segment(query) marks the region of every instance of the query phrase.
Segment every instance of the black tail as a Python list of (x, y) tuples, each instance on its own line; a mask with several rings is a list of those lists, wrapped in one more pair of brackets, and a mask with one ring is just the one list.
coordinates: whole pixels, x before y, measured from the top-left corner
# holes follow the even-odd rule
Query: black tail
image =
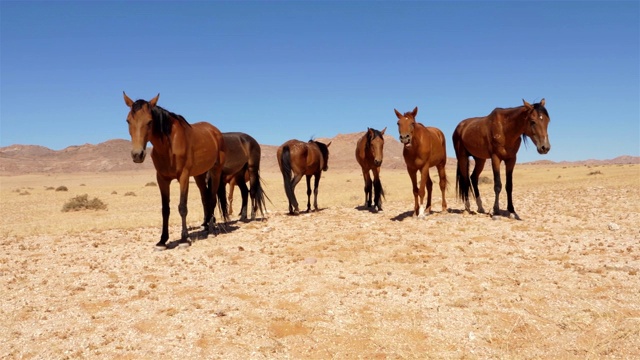
[(458, 161), (457, 169), (456, 174), (456, 192), (459, 199), (465, 202), (469, 201), (469, 190), (470, 186), (469, 169), (469, 165), (467, 161), (467, 168), (466, 170), (467, 176), (462, 176), (462, 171), (460, 167), (460, 161)]
[(226, 195), (226, 182), (221, 177), (217, 191), (217, 195), (218, 205), (222, 218), (223, 222), (226, 223), (230, 221), (228, 210), (228, 203)]
[(260, 212), (262, 217), (265, 218), (265, 214), (267, 210), (266, 205), (266, 200), (272, 201), (268, 197), (264, 191), (263, 186), (263, 179), (259, 176), (259, 170), (256, 174), (256, 180), (254, 184), (250, 184), (250, 190), (252, 198), (255, 199), (254, 210), (253, 208), (254, 214), (258, 209)]
[(285, 190), (289, 203), (290, 211), (292, 206), (297, 207), (294, 190), (292, 186), (292, 178), (291, 174), (292, 170), (291, 165), (291, 157), (290, 150), (289, 146), (284, 146), (281, 156), (281, 170), (283, 177)]

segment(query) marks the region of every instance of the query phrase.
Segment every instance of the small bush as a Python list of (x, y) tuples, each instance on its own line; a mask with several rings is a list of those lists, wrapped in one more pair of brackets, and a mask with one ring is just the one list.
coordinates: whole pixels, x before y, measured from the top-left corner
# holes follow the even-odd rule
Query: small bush
[(55, 188), (50, 186), (48, 186), (44, 188), (46, 189), (44, 190), (48, 190), (46, 191), (51, 190), (55, 190)]
[(127, 192), (123, 195), (126, 196), (135, 196), (137, 195), (133, 192)]
[(83, 183), (78, 186), (85, 186), (87, 185)]
[(149, 187), (154, 187), (158, 185), (154, 182), (149, 182), (144, 186)]
[(481, 184), (492, 184), (493, 182), (493, 180), (486, 176), (481, 176), (480, 178), (479, 176), (478, 183)]
[(604, 174), (600, 171), (598, 170), (596, 171), (592, 171), (587, 174), (589, 175), (600, 175)]
[(65, 186), (60, 186), (54, 190), (57, 192), (60, 191), (68, 191), (68, 188)]
[(110, 193), (113, 195), (117, 195), (117, 190), (116, 192), (115, 190)]
[(19, 195), (30, 195), (30, 192), (29, 192), (25, 190), (25, 191), (20, 192)]
[(63, 205), (62, 212), (76, 211), (87, 210), (107, 210), (107, 205), (103, 203), (100, 199), (96, 198), (89, 200), (87, 194), (79, 195), (71, 199)]

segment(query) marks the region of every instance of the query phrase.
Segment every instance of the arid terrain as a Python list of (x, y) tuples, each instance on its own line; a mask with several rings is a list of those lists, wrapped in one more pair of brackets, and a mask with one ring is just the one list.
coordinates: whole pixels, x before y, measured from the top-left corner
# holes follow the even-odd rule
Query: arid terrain
[[(455, 160), (448, 161), (448, 212), (441, 212), (439, 188), (434, 186), (434, 213), (421, 220), (411, 216), (413, 201), (410, 182), (402, 163), (400, 144), (388, 139), (382, 176), (386, 197), (383, 212), (373, 213), (362, 207), (364, 200), (362, 176), (353, 156), (355, 134), (332, 138), (330, 165), (320, 182), (319, 212), (289, 216), (280, 174), (275, 161), (275, 147), (263, 147), (263, 176), (269, 198), (267, 219), (239, 223), (235, 214), (224, 233), (205, 237), (200, 227), (202, 210), (195, 184), (190, 189), (188, 222), (194, 242), (191, 247), (157, 251), (153, 249), (160, 236), (160, 199), (151, 162), (140, 165), (131, 163), (126, 141), (116, 140), (103, 144), (75, 147), (56, 152), (45, 148), (17, 146), (0, 149), (0, 318), (0, 359), (67, 359), (90, 358), (119, 359), (209, 358), (232, 359), (463, 359), (640, 359), (640, 165), (636, 156), (602, 162), (517, 164), (514, 176), (514, 205), (522, 220), (462, 213), (463, 204), (455, 198)], [(104, 201), (108, 209), (61, 212), (64, 203), (81, 194)], [(170, 240), (177, 241), (180, 235), (176, 182), (172, 184)], [(493, 202), (492, 181), (483, 181), (480, 189), (487, 209)], [(305, 183), (295, 189), (302, 208), (306, 206)], [(237, 190), (233, 210), (237, 213), (240, 202)], [(503, 190), (500, 207), (506, 208), (506, 195)]]

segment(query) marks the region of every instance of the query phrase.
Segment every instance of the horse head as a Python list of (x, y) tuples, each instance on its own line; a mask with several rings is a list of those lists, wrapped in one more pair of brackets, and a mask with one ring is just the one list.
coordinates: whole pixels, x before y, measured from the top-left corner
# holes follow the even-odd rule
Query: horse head
[(524, 106), (527, 112), (527, 116), (524, 134), (531, 139), (536, 146), (539, 154), (547, 154), (550, 149), (550, 144), (547, 129), (550, 119), (549, 115), (545, 107), (545, 99), (541, 99), (540, 103), (530, 104), (523, 99)]
[(395, 113), (398, 118), (398, 122), (397, 122), (399, 133), (399, 139), (406, 147), (410, 146), (412, 140), (414, 128), (416, 123), (415, 117), (416, 117), (418, 110), (416, 106), (413, 111), (402, 114), (394, 108)]
[(383, 159), (383, 154), (384, 140), (383, 136), (386, 130), (386, 126), (382, 131), (378, 131), (374, 129), (368, 127), (367, 136), (367, 142), (368, 148), (372, 155), (376, 166), (381, 166)]
[(132, 158), (135, 163), (141, 163), (144, 161), (146, 154), (146, 145), (153, 130), (152, 127), (153, 119), (152, 110), (156, 105), (159, 98), (159, 94), (149, 101), (141, 100), (133, 101), (123, 92), (125, 104), (131, 109), (127, 116), (127, 121), (132, 143), (132, 147), (131, 154)]

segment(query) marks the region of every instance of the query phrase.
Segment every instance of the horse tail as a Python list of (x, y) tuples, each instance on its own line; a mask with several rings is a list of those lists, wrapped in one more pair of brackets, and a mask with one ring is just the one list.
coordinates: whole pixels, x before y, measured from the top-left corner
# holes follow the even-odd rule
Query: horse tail
[(218, 187), (217, 192), (218, 205), (222, 218), (223, 222), (226, 223), (230, 221), (228, 210), (228, 203), (226, 195), (226, 183), (225, 179), (221, 176)]
[(285, 192), (290, 203), (291, 203), (291, 199), (295, 199), (294, 195), (294, 191), (292, 185), (292, 175), (291, 158), (290, 147), (287, 145), (283, 147), (281, 157), (281, 171), (283, 176), (284, 182)]
[(250, 190), (253, 194), (257, 206), (263, 218), (264, 218), (267, 211), (266, 204), (266, 200), (271, 201), (264, 191), (263, 186), (262, 187), (264, 180), (259, 176), (259, 169), (256, 173), (256, 179), (255, 184), (251, 184)]
[[(465, 202), (469, 200), (469, 193), (470, 183), (469, 176), (463, 176), (460, 161), (458, 160), (456, 175), (456, 191), (458, 198)], [(466, 171), (468, 175), (469, 169), (469, 164), (467, 161), (467, 167)]]

